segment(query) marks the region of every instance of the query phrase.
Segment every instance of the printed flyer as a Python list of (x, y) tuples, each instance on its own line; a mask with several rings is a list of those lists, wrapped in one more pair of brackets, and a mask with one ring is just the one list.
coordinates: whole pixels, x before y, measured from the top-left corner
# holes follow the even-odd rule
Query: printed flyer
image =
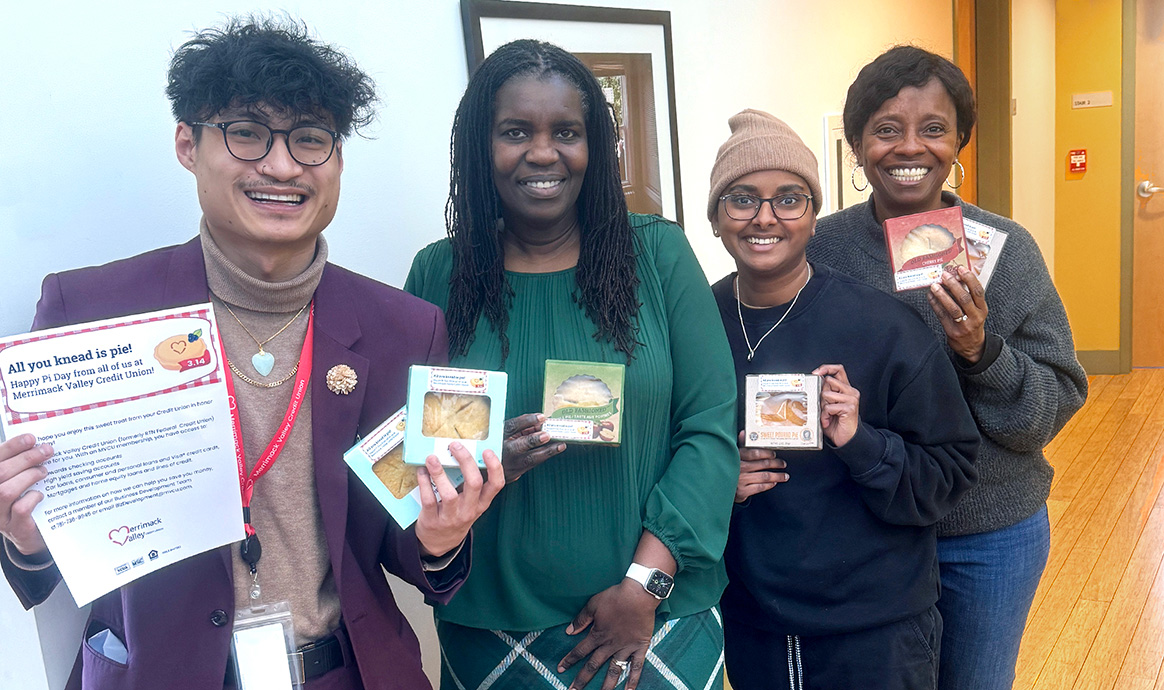
[(230, 409), (212, 305), (203, 304), (0, 338), (0, 434), (4, 439), (28, 432), (54, 447), (54, 455), (45, 465), (49, 475), (33, 487), (44, 495), (33, 516), (78, 606), (136, 579), (192, 555), (243, 539), (241, 502)]

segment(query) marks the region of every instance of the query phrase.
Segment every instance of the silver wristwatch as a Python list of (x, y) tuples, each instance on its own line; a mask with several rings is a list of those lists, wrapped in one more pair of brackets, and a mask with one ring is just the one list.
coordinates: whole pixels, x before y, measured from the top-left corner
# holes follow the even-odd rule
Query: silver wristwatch
[(658, 569), (649, 567), (633, 562), (628, 569), (626, 577), (640, 583), (646, 591), (657, 599), (662, 600), (669, 597), (674, 586), (674, 577)]

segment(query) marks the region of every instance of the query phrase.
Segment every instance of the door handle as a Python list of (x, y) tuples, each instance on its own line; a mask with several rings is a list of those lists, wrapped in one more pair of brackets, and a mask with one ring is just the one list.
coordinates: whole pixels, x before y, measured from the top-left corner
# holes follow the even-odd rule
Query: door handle
[(1137, 186), (1137, 195), (1143, 198), (1149, 198), (1154, 194), (1164, 192), (1164, 188), (1154, 186), (1149, 180), (1145, 180)]

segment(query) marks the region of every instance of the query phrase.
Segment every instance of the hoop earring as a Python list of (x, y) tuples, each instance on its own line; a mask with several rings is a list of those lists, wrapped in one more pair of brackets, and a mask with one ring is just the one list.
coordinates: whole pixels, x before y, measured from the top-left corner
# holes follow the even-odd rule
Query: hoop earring
[(958, 174), (955, 179), (959, 180), (957, 185), (951, 185), (947, 179), (946, 184), (952, 189), (958, 189), (964, 184), (965, 172), (964, 167), (956, 157), (954, 164), (958, 169)]
[[(854, 189), (858, 192), (863, 192), (869, 187), (869, 183), (867, 177), (865, 177), (863, 170), (863, 166), (858, 165), (852, 169), (851, 174), (851, 183)], [(865, 183), (863, 187), (858, 187), (855, 181), (855, 174), (858, 169), (862, 169), (863, 175), (865, 178)]]

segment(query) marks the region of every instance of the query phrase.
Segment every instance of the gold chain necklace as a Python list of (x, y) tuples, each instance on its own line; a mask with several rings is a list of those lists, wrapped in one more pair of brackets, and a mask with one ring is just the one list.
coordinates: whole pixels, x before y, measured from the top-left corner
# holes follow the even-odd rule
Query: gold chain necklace
[(807, 286), (813, 275), (813, 270), (810, 263), (808, 266), (808, 277), (796, 294), (789, 307), (776, 323), (759, 339), (754, 347), (751, 345), (744, 322), (742, 315), (742, 301), (740, 297), (739, 282), (739, 277), (737, 273), (734, 283), (734, 290), (737, 303), (737, 310), (739, 321), (746, 345), (749, 351), (748, 362), (752, 361), (756, 351), (766, 337), (772, 333), (787, 317), (795, 305), (800, 295)]
[[(221, 301), (228, 311), (236, 321), (258, 346), (258, 352), (251, 357), (252, 365), (256, 372), (263, 376), (268, 376), (275, 366), (275, 359), (272, 353), (264, 351), (264, 345), (282, 333), (298, 319), (310, 303), (305, 304), (295, 315), (295, 316), (274, 334), (261, 342), (252, 334), (246, 326), (233, 311), (228, 303)], [(282, 383), (295, 373), (296, 366), (289, 375), (273, 385), (259, 384), (243, 376), (228, 360), (232, 370), (246, 382), (265, 387), (273, 387)]]
[(228, 366), (237, 377), (248, 384), (258, 387), (270, 389), (280, 386), (293, 377), (297, 372), (299, 363), (297, 362), (289, 373), (277, 381), (266, 383), (255, 381), (244, 374), (227, 358)]

